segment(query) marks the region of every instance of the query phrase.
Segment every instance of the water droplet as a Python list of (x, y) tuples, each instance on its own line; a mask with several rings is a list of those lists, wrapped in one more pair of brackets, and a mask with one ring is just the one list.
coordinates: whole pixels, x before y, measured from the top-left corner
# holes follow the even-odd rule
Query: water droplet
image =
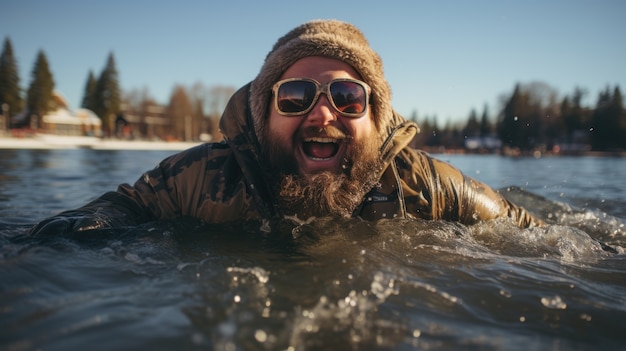
[(567, 308), (567, 304), (563, 302), (559, 295), (557, 295), (553, 297), (544, 297), (541, 299), (541, 303), (546, 307), (552, 309), (565, 309)]
[(585, 313), (581, 314), (580, 318), (586, 321), (588, 321), (588, 322), (592, 320), (592, 317), (589, 315)]
[(259, 342), (263, 343), (263, 342), (267, 341), (267, 334), (265, 331), (261, 330), (257, 330), (255, 333), (255, 339)]

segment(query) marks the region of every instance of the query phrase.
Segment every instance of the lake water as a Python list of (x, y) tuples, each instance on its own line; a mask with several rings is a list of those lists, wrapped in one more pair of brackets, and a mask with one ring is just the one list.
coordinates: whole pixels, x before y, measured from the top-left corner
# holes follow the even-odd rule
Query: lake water
[(0, 150), (0, 350), (424, 350), (614, 350), (626, 348), (626, 227), (626, 158), (507, 158), (496, 156), (435, 155), (461, 168), (465, 173), (501, 190), (552, 224), (546, 228), (520, 230), (501, 220), (469, 226), (443, 222), (392, 220), (370, 223), (353, 220), (321, 220), (295, 228), (286, 225), (280, 236), (263, 237), (257, 228), (245, 224), (215, 227), (191, 221), (152, 223), (133, 228), (92, 231), (75, 237), (36, 239), (25, 234), (36, 221), (83, 204), (123, 182), (131, 182), (172, 152), (86, 150)]

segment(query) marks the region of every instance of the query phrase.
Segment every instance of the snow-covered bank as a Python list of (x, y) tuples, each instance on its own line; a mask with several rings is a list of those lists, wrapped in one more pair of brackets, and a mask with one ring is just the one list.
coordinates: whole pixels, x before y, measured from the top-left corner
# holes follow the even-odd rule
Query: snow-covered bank
[(102, 139), (86, 137), (62, 137), (50, 138), (44, 137), (24, 138), (0, 137), (0, 149), (68, 149), (87, 148), (99, 150), (184, 150), (202, 143), (203, 142), (174, 142), (152, 141), (133, 141), (109, 139)]

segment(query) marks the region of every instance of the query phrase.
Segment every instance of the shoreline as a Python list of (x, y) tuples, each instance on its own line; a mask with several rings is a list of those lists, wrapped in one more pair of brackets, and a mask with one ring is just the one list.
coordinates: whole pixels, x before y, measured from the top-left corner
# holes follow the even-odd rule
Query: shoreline
[[(182, 151), (201, 144), (206, 143), (203, 141), (192, 142), (170, 141), (127, 140), (115, 139), (103, 139), (92, 137), (74, 137), (70, 136), (20, 137), (0, 136), (0, 150), (20, 149), (47, 150), (87, 149), (100, 150), (129, 150), (150, 151)], [(514, 154), (503, 154), (499, 152), (479, 152), (462, 149), (430, 148), (424, 148), (423, 150), (432, 154), (501, 155), (504, 157), (532, 157), (536, 158), (551, 157), (626, 157), (626, 151), (593, 151), (589, 150), (573, 151), (562, 151), (558, 153), (550, 152), (542, 152), (538, 154), (533, 152)]]
[(0, 150), (5, 149), (61, 150), (68, 149), (118, 150), (130, 150), (181, 151), (205, 143), (203, 142), (156, 141), (134, 140), (104, 139), (85, 137), (67, 137), (50, 138), (24, 137), (25, 138), (7, 137), (0, 137)]

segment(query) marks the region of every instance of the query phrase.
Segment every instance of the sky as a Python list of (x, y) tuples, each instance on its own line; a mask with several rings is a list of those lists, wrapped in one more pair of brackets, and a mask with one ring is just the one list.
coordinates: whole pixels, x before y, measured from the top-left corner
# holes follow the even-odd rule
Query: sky
[(114, 0), (102, 1), (80, 0), (3, 0), (0, 4), (0, 40), (10, 39), (18, 66), (21, 86), (25, 91), (31, 80), (31, 74), (38, 51), (42, 49), (48, 60), (57, 91), (66, 98), (71, 108), (79, 108), (90, 70), (97, 77), (104, 68), (108, 55), (113, 52), (122, 91), (145, 90), (160, 103), (166, 104), (175, 85), (190, 86), (198, 82), (206, 86), (243, 86), (257, 75), (265, 57), (277, 39), (299, 24), (315, 19), (337, 19), (349, 22), (359, 27), (383, 61), (386, 77), (392, 89), (392, 102), (396, 110), (407, 117), (436, 118), (438, 123), (465, 121), (473, 109), (481, 116), (486, 106), (491, 119), (500, 111), (503, 96), (510, 96), (517, 83), (544, 82), (557, 91), (560, 98), (572, 94), (577, 86), (588, 91), (582, 104), (594, 107), (600, 91), (619, 86), (623, 95), (626, 88), (626, 0), (606, 0), (454, 1), (450, 0), (430, 1), (272, 1), (210, 1)]

